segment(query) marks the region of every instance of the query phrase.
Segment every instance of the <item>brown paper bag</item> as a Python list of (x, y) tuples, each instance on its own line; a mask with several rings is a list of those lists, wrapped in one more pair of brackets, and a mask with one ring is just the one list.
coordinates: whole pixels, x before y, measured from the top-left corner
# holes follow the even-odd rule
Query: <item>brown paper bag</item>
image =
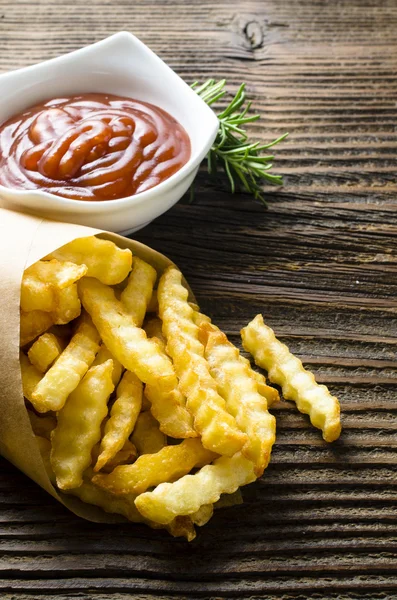
[(52, 251), (76, 238), (97, 234), (114, 242), (122, 248), (128, 248), (136, 255), (153, 265), (159, 273), (172, 263), (168, 258), (140, 243), (115, 234), (77, 225), (52, 221), (0, 208), (0, 288), (1, 293), (0, 322), (0, 453), (54, 497), (79, 516), (95, 522), (113, 522), (123, 520), (121, 517), (110, 515), (98, 508), (84, 503), (78, 499), (58, 492), (53, 486), (47, 476), (24, 403), (19, 363), (19, 318), (20, 286), (24, 269)]

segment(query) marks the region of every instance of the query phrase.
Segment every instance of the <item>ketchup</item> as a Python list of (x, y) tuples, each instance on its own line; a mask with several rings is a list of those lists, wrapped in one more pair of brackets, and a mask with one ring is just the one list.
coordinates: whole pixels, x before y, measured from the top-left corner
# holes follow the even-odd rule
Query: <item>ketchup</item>
[(35, 106), (15, 116), (0, 126), (0, 184), (6, 187), (29, 190), (38, 189), (71, 199), (92, 201), (117, 199), (143, 192), (157, 185), (178, 171), (190, 158), (190, 140), (184, 128), (168, 113), (157, 106), (136, 100), (110, 95), (90, 93), (73, 97), (54, 99)]

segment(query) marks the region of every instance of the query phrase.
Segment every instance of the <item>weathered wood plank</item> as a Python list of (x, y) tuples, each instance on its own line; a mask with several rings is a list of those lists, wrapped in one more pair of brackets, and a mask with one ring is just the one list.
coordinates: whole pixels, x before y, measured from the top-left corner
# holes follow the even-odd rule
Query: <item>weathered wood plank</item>
[(344, 431), (340, 441), (329, 448), (290, 403), (280, 403), (273, 409), (278, 421), (278, 439), (270, 467), (261, 481), (245, 489), (245, 505), (218, 512), (190, 546), (165, 534), (130, 525), (100, 526), (77, 519), (6, 462), (0, 459), (0, 594), (7, 600), (86, 598), (100, 600), (204, 599), (341, 600), (397, 598), (396, 500), (397, 496), (397, 279), (396, 124), (397, 6), (394, 0), (343, 0), (337, 3), (314, 0), (191, 1), (61, 0), (0, 1), (0, 72), (40, 61), (80, 47), (122, 29), (132, 30), (189, 82), (207, 77), (227, 77), (233, 90), (244, 80), (256, 109), (263, 114), (261, 121), (252, 125), (253, 136), (267, 141), (287, 130), (291, 135), (276, 151), (275, 172), (286, 174), (284, 189), (268, 189), (269, 211), (245, 196), (231, 196), (223, 182), (211, 183), (202, 168), (198, 178), (194, 205), (180, 204), (136, 236), (176, 261), (189, 280), (203, 309), (239, 344), (239, 329), (260, 311), (280, 337), (342, 401)]

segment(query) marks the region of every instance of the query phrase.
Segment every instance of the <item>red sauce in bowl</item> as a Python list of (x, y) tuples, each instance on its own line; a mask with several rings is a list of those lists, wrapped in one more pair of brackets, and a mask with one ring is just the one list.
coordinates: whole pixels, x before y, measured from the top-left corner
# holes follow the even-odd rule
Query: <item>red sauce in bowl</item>
[(157, 106), (132, 99), (102, 94), (86, 94), (74, 97), (54, 99), (33, 107), (12, 118), (0, 126), (0, 184), (6, 187), (28, 190), (38, 189), (71, 199), (93, 201), (118, 199), (139, 193), (154, 187), (178, 171), (190, 158), (190, 140), (184, 128), (168, 113)]

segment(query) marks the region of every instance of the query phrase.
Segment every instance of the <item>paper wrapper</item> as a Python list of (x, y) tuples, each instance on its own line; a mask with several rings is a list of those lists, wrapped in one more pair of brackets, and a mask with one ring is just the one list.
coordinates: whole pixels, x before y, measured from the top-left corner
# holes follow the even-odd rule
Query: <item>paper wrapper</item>
[(140, 243), (115, 234), (77, 225), (52, 221), (0, 208), (0, 289), (1, 293), (0, 328), (0, 453), (7, 459), (59, 501), (79, 516), (95, 522), (112, 522), (125, 520), (121, 517), (110, 515), (98, 508), (82, 502), (78, 499), (58, 492), (51, 483), (47, 475), (30, 423), (23, 396), (19, 360), (19, 324), (20, 286), (23, 273), (26, 268), (59, 247), (77, 238), (97, 234), (101, 237), (112, 241), (122, 248), (129, 248), (133, 254), (143, 259), (155, 267), (159, 274), (168, 266), (173, 263), (163, 255)]

